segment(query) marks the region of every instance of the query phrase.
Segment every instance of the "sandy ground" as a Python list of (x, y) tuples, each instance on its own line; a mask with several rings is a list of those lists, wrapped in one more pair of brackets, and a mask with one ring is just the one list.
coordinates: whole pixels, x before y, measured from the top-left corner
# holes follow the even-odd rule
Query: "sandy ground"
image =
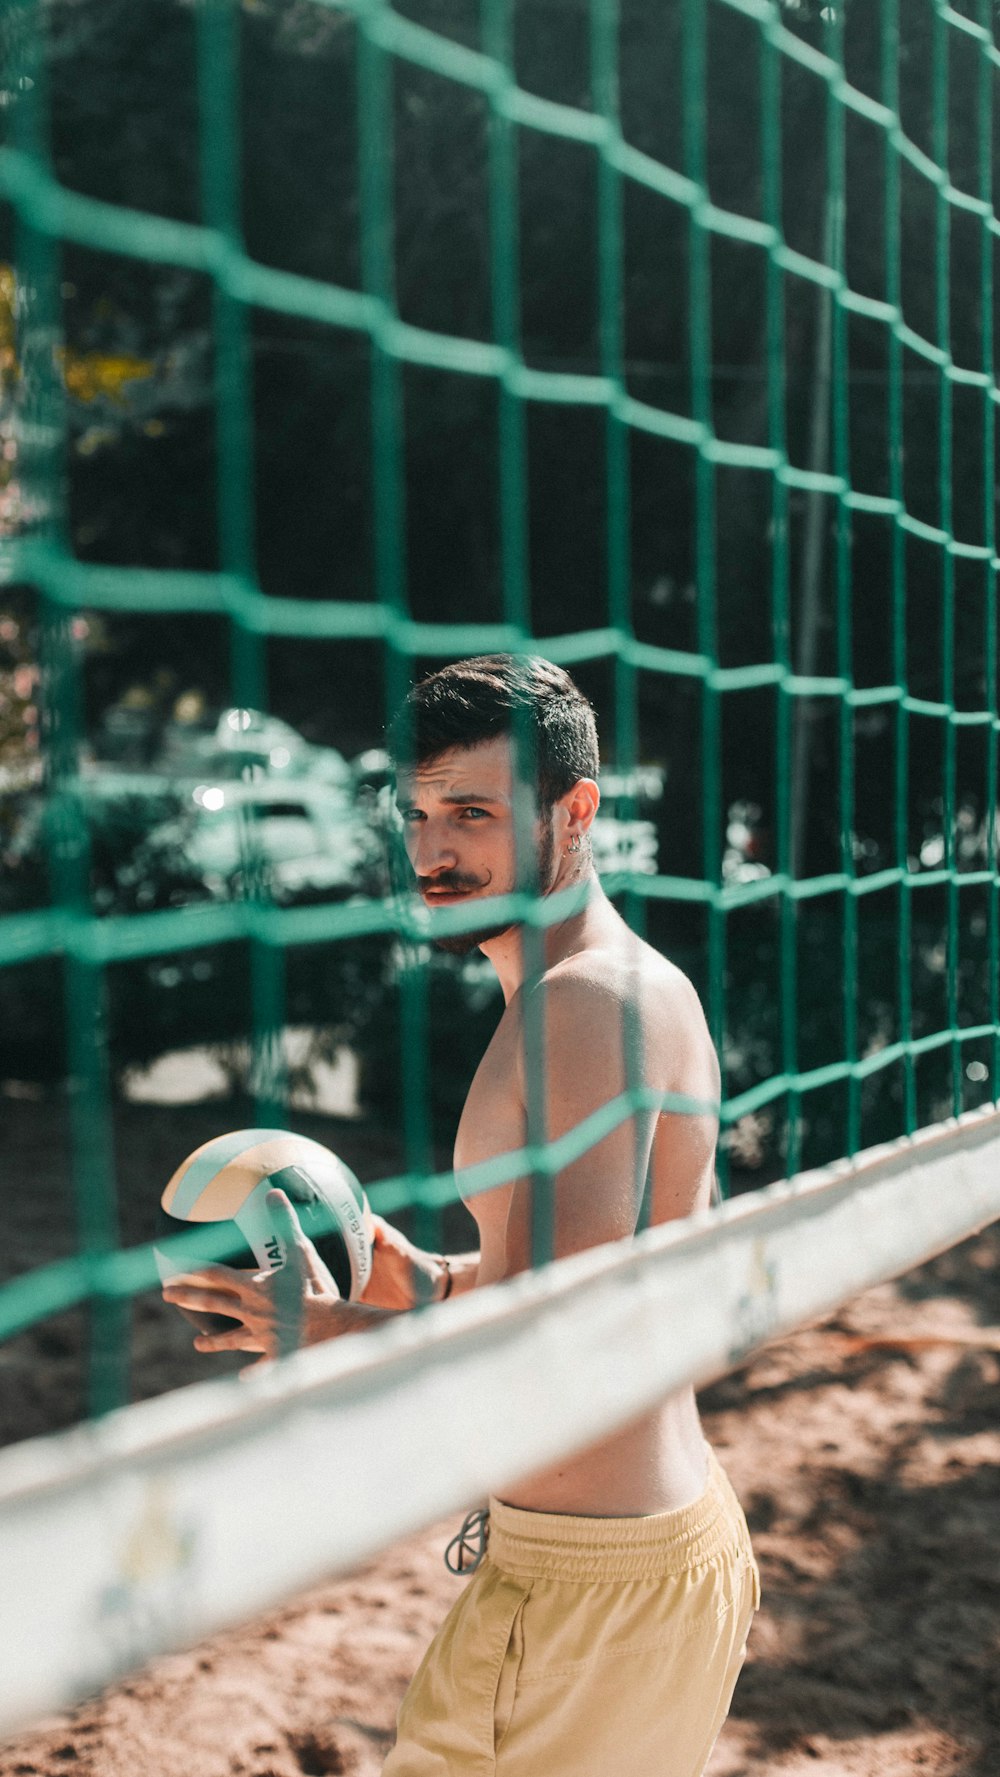
[[(702, 1396), (706, 1426), (745, 1503), (763, 1574), (764, 1600), (731, 1716), (709, 1766), (711, 1777), (992, 1777), (1000, 1775), (1000, 1434), (996, 1419), (1000, 1368), (1000, 1227), (914, 1273), (859, 1297), (832, 1320), (774, 1345)], [(0, 1748), (0, 1777), (317, 1777), (325, 1772), (375, 1777), (388, 1746), (399, 1695), (459, 1585), (440, 1560), (451, 1524), (394, 1547), (350, 1579), (329, 1583), (188, 1653), (162, 1659), (70, 1714), (49, 1720)], [(11, 1438), (69, 1422), (80, 1413), (80, 1319), (68, 1314), (0, 1347), (4, 1435)], [(35, 1177), (7, 1246), (14, 1271), (72, 1245), (53, 1196), (65, 1162), (64, 1130), (52, 1107), (12, 1099), (3, 1106), (0, 1153)], [(218, 1106), (156, 1116), (123, 1106), (116, 1129), (126, 1238), (144, 1236), (150, 1175), (221, 1126)], [(136, 1304), (132, 1391), (138, 1396), (198, 1374), (182, 1324), (151, 1298)], [(304, 1130), (336, 1144), (330, 1131), (299, 1119)], [(339, 1131), (340, 1152), (362, 1137)]]

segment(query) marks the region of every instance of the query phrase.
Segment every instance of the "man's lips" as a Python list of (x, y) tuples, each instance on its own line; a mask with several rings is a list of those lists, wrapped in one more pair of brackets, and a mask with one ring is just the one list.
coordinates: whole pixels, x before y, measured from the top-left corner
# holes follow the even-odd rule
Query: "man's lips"
[(464, 890), (447, 890), (425, 889), (420, 892), (425, 901), (441, 904), (459, 900), (467, 897), (472, 891)]

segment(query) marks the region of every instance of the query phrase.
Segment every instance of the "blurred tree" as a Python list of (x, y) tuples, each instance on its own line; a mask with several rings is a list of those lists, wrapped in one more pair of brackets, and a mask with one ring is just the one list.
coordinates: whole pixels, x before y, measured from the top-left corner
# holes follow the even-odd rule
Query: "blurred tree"
[[(213, 290), (204, 274), (64, 243), (60, 264), (71, 545), (82, 560), (158, 568), (214, 568), (219, 562)], [(783, 237), (798, 253), (842, 264), (853, 289), (886, 298), (885, 135), (854, 112), (844, 112), (844, 214), (830, 204), (829, 86), (808, 63), (781, 56), (771, 89), (759, 23), (723, 4), (705, 8), (707, 86), (696, 116), (681, 9), (620, 0), (620, 107), (627, 142), (680, 172), (703, 172), (713, 204), (759, 220), (775, 193)], [(769, 473), (716, 467), (709, 507), (689, 448), (629, 437), (630, 590), (635, 632), (662, 647), (696, 649), (704, 563), (694, 543), (699, 518), (714, 558), (719, 658), (729, 667), (772, 658), (771, 593), (780, 551), (787, 547), (795, 664), (884, 684), (891, 668), (891, 563), (886, 526), (852, 517), (853, 659), (838, 657), (835, 595), (836, 503), (793, 492), (786, 507)], [(718, 234), (698, 239), (687, 207), (630, 180), (622, 182), (622, 326), (628, 392), (670, 412), (707, 417), (720, 439), (750, 446), (780, 441), (799, 469), (834, 467), (827, 336), (831, 304), (812, 280), (782, 275), (783, 383), (769, 380), (772, 283), (765, 249)], [(374, 598), (371, 352), (366, 334), (260, 309), (251, 313), (247, 381), (254, 422), (253, 509), (259, 580), (276, 597)], [(311, 0), (242, 0), (239, 23), (241, 225), (249, 255), (260, 263), (356, 291), (363, 283), (357, 27), (351, 14)], [(47, 0), (53, 165), (65, 185), (103, 201), (195, 224), (202, 218), (195, 8), (188, 0)], [(387, 55), (386, 175), (392, 298), (406, 323), (479, 341), (495, 337), (503, 265), (491, 255), (490, 181), (499, 128), (479, 91)], [(408, 579), (413, 612), (428, 620), (502, 615), (497, 392), (492, 381), (404, 366), (400, 379)], [(513, 130), (518, 332), (529, 364), (553, 370), (600, 370), (598, 161), (590, 148), (524, 126)], [(892, 451), (901, 453), (908, 510), (975, 543), (986, 537), (985, 414), (978, 392), (958, 390), (948, 463), (937, 370), (905, 354), (903, 437), (889, 440), (886, 329), (851, 319), (847, 332), (848, 473), (860, 492), (888, 492)], [(607, 457), (602, 413), (525, 404), (527, 550), (535, 631), (543, 638), (607, 621)], [(942, 215), (930, 183), (903, 166), (900, 269), (904, 320), (935, 344), (944, 330), (961, 365), (981, 369), (992, 316), (982, 313), (981, 234), (956, 207), (941, 238), (949, 269), (947, 314), (940, 311), (933, 267)], [(112, 617), (86, 675), (90, 723), (157, 665), (219, 702), (226, 698), (229, 642), (223, 621), (154, 619), (132, 610)], [(689, 683), (647, 673), (638, 683), (642, 756), (670, 767), (659, 815), (663, 867), (700, 875), (703, 857), (700, 704)], [(379, 655), (300, 647), (276, 684), (294, 717), (334, 744), (376, 742), (382, 706)], [(512, 23), (516, 78), (530, 93), (587, 109), (592, 103), (587, 0), (518, 0)], [(773, 694), (725, 697), (721, 801), (756, 803), (762, 836), (776, 831)], [(848, 79), (874, 100), (887, 90), (879, 7), (782, 0), (784, 24), (820, 52), (842, 24)], [(943, 695), (943, 552), (916, 543), (907, 556), (908, 674), (921, 697)], [(805, 709), (810, 728), (805, 870), (836, 867), (840, 856), (839, 740), (835, 721)], [(902, 0), (900, 50), (903, 129), (928, 155), (935, 152), (932, 8)], [(979, 123), (967, 46), (949, 31), (948, 177), (977, 195)], [(941, 821), (942, 755), (938, 725), (911, 723), (910, 790), (916, 854)], [(954, 667), (963, 698), (984, 696), (982, 594), (963, 582)], [(399, 0), (407, 18), (473, 49), (482, 46), (473, 0)], [(891, 861), (892, 836), (863, 772), (855, 843), (863, 869)], [(12, 280), (0, 271), (0, 375), (16, 375)], [(984, 812), (983, 772), (963, 750), (956, 799)], [(613, 751), (612, 675), (584, 670)], [(778, 92), (780, 166), (766, 167), (763, 105)], [(0, 421), (0, 504), (16, 490), (17, 464)], [(695, 321), (709, 330), (707, 386), (693, 388)], [(684, 117), (703, 130), (704, 168), (688, 166)], [(27, 694), (32, 661), (9, 654), (6, 670)], [(0, 741), (32, 702), (3, 705)], [(858, 755), (887, 745), (874, 714)], [(676, 942), (693, 943), (694, 915), (677, 912)], [(9, 218), (0, 217), (0, 258), (11, 263)], [(692, 279), (703, 246), (707, 284)]]

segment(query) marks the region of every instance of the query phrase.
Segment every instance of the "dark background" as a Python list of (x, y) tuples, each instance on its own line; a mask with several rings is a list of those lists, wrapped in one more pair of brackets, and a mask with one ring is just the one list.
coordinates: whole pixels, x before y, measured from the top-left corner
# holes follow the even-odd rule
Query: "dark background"
[[(783, 443), (796, 468), (846, 471), (855, 492), (888, 496), (898, 468), (908, 513), (977, 546), (992, 538), (990, 406), (982, 389), (949, 384), (918, 351), (899, 345), (901, 413), (891, 429), (892, 332), (884, 321), (833, 310), (833, 345), (823, 348), (824, 296), (793, 269), (776, 278), (764, 247), (695, 229), (688, 207), (629, 179), (621, 181), (621, 319), (625, 388), (639, 400), (682, 417), (704, 413), (718, 438), (744, 447)], [(787, 572), (788, 643), (797, 668), (982, 710), (992, 694), (988, 569), (824, 496), (782, 489), (769, 469), (719, 465), (702, 485), (693, 448), (628, 431), (628, 615), (640, 641), (696, 651), (713, 589), (698, 543), (713, 553), (715, 653), (725, 668), (775, 659), (775, 587)], [(829, 105), (825, 81), (791, 57), (766, 51), (759, 26), (716, 0), (706, 4), (703, 94), (682, 34), (683, 9), (623, 0), (617, 46), (622, 130), (628, 144), (681, 173), (703, 167), (711, 202), (749, 219), (776, 217), (790, 250), (829, 258), (830, 191), (845, 195), (833, 232), (852, 291), (901, 305), (905, 325), (980, 372), (995, 349), (983, 275), (984, 228), (901, 161), (896, 252), (884, 129), (855, 110)], [(57, 263), (67, 446), (62, 456), (68, 548), (83, 562), (163, 570), (221, 567), (218, 318), (210, 277), (64, 243)], [(275, 598), (376, 601), (372, 350), (366, 334), (251, 308), (244, 369), (252, 422), (251, 550), (260, 587)], [(365, 286), (358, 30), (351, 17), (305, 0), (254, 0), (235, 11), (239, 228), (259, 263), (358, 291)], [(56, 177), (77, 193), (192, 224), (205, 217), (194, 9), (180, 0), (52, 0), (43, 8), (50, 149)], [(988, 729), (959, 729), (952, 755), (939, 717), (898, 718), (891, 700), (842, 716), (839, 698), (796, 699), (809, 762), (793, 843), (799, 875), (839, 870), (848, 852), (859, 874), (954, 855), (963, 870), (987, 865)], [(380, 242), (399, 316), (415, 326), (486, 342), (497, 336), (490, 239), (490, 157), (498, 126), (481, 93), (387, 55), (381, 155), (389, 222)], [(398, 372), (406, 594), (412, 615), (427, 621), (502, 620), (499, 400), (494, 380), (401, 364)], [(644, 670), (635, 680), (640, 759), (666, 769), (665, 794), (654, 808), (661, 872), (700, 877), (725, 848), (733, 808), (747, 810), (745, 857), (778, 869), (777, 693), (772, 687), (721, 694), (720, 831), (707, 831), (702, 791), (705, 710), (696, 680)], [(522, 126), (514, 129), (517, 331), (530, 367), (600, 371), (599, 161), (592, 148)], [(540, 642), (609, 622), (607, 426), (602, 410), (527, 401), (522, 408), (531, 628)], [(898, 90), (906, 135), (967, 193), (980, 195), (981, 87), (977, 46), (952, 29), (943, 57), (930, 7), (903, 0), (898, 43), (883, 37), (881, 7), (855, 0), (831, 18), (802, 0), (783, 19), (803, 43), (843, 54), (849, 81), (872, 101)], [(833, 893), (800, 904), (794, 923), (798, 1066), (841, 1060), (853, 1012), (861, 1055), (900, 1036), (900, 894), (890, 889), (859, 902), (856, 1004), (845, 980), (845, 898)], [(77, 641), (81, 733), (91, 740), (137, 688), (162, 715), (186, 691), (219, 709), (233, 697), (233, 636), (221, 617), (91, 612)], [(374, 939), (313, 948), (288, 957), (288, 1015), (361, 1053), (369, 1113), (399, 1124), (401, 1053), (398, 971), (391, 944)], [(158, 958), (109, 971), (107, 1017), (112, 1073), (186, 1042), (225, 1042), (251, 1025), (248, 953), (234, 945), (172, 961), (183, 991), (159, 992)], [(265, 646), (266, 705), (311, 740), (353, 756), (382, 738), (387, 660), (379, 644), (271, 639)], [(949, 979), (960, 1026), (989, 1021), (987, 888), (916, 891), (908, 966), (915, 1037), (949, 1024)], [(726, 918), (724, 1028), (717, 1029), (731, 1095), (781, 1070), (779, 911), (773, 899)], [(527, 0), (513, 8), (513, 70), (526, 93), (592, 110), (588, 8), (579, 0)], [(61, 965), (44, 960), (0, 972), (0, 1073), (52, 1086), (64, 1071)], [(429, 973), (433, 1129), (444, 1138), (498, 1010), (443, 963)], [(784, 1100), (735, 1131), (732, 1164), (758, 1179), (842, 1153), (848, 1137), (846, 1088), (834, 1085), (803, 1101), (790, 1148)], [(41, 658), (36, 590), (13, 582), (5, 589), (3, 758), (24, 742), (23, 705), (44, 704), (51, 680), (15, 695), (13, 675)], [(89, 890), (99, 911), (135, 911), (120, 863), (135, 856), (148, 814), (126, 804), (92, 823)], [(708, 915), (685, 903), (649, 903), (645, 929), (708, 992)], [(862, 1140), (897, 1134), (905, 1119), (902, 1065), (875, 1073), (862, 1093)], [(398, 12), (474, 51), (483, 45), (472, 0), (409, 0)], [(579, 666), (613, 764), (622, 712), (611, 661)], [(951, 1055), (941, 1048), (917, 1064), (919, 1121), (953, 1109)], [(3, 874), (2, 907), (16, 913), (51, 898), (51, 870), (42, 855)], [(14, 415), (30, 401), (21, 317), (10, 321), (5, 379)], [(963, 1049), (962, 1103), (993, 1097), (986, 1044)], [(13, 461), (22, 504), (7, 500), (7, 531), (31, 533), (30, 463)], [(11, 8), (3, 27), (9, 68), (18, 67), (28, 8)], [(906, 732), (904, 832), (892, 824), (897, 746)], [(694, 387), (692, 340), (704, 333), (711, 361), (707, 389)], [(15, 259), (14, 215), (0, 206), (0, 258)], [(893, 587), (905, 584), (905, 628), (894, 649)], [(2, 114), (17, 139), (19, 100)], [(21, 804), (7, 797), (8, 837)]]

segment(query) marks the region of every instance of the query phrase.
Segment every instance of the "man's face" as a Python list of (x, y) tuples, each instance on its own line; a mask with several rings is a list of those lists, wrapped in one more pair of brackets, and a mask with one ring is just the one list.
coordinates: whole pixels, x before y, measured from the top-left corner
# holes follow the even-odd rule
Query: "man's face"
[[(512, 892), (518, 885), (512, 745), (508, 737), (499, 737), (474, 747), (450, 749), (432, 762), (400, 777), (396, 798), (404, 829), (407, 853), (416, 878), (417, 888), (428, 908), (456, 905), (473, 898), (484, 900)], [(551, 887), (554, 874), (551, 810), (533, 824), (538, 885), (543, 894)], [(462, 955), (508, 930), (506, 923), (489, 925), (468, 934), (436, 940), (440, 948)], [(525, 886), (526, 870), (522, 865), (520, 886)]]

